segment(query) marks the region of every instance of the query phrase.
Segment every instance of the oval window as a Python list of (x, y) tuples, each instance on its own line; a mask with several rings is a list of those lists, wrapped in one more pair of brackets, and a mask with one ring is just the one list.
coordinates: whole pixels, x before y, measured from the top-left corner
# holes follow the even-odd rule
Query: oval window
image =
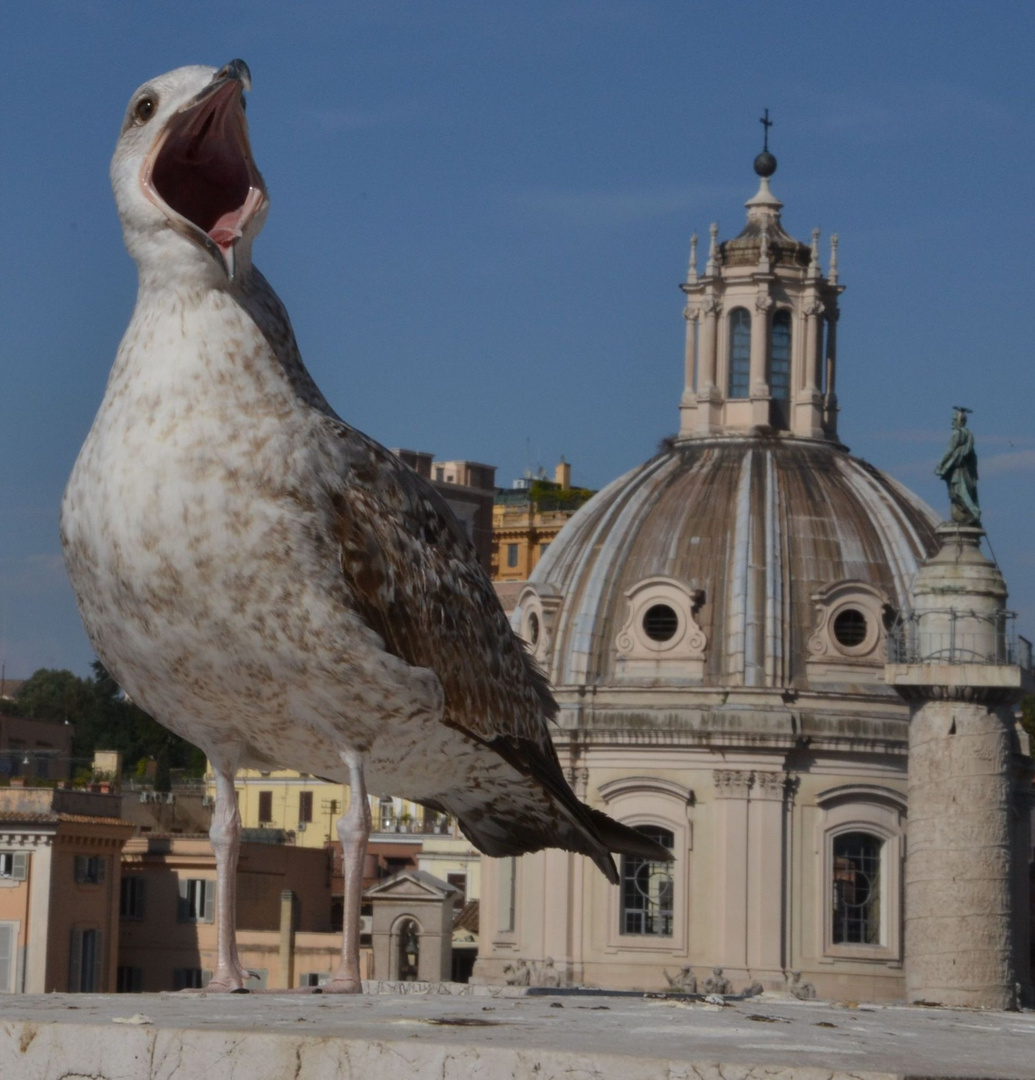
[(857, 609), (849, 608), (839, 613), (835, 618), (833, 624), (834, 637), (839, 644), (847, 648), (857, 647), (865, 641), (868, 633), (868, 623), (862, 612)]
[(533, 647), (538, 644), (540, 629), (539, 619), (537, 613), (531, 612), (528, 617), (527, 623), (528, 637), (529, 642)]
[(668, 641), (676, 634), (679, 624), (679, 619), (675, 610), (666, 604), (653, 604), (645, 613), (642, 620), (643, 630), (650, 639), (660, 642)]

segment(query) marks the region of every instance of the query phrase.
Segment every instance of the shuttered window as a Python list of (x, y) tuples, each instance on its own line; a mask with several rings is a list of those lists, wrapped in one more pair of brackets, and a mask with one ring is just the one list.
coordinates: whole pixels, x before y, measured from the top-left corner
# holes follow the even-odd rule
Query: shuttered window
[(69, 992), (81, 992), (86, 993), (103, 991), (103, 935), (100, 930), (75, 927), (71, 932), (71, 943), (69, 957)]
[(75, 881), (82, 884), (99, 884), (105, 882), (107, 857), (76, 855), (74, 867)]
[(0, 878), (15, 880), (27, 880), (29, 854), (25, 852), (0, 852)]
[(146, 913), (146, 879), (138, 875), (122, 876), (120, 888), (120, 918), (139, 920), (144, 918)]
[(201, 922), (214, 923), (216, 882), (209, 879), (180, 879), (178, 883), (178, 922)]
[(15, 992), (14, 982), (16, 966), (16, 952), (18, 928), (18, 922), (0, 923), (0, 993), (11, 993)]

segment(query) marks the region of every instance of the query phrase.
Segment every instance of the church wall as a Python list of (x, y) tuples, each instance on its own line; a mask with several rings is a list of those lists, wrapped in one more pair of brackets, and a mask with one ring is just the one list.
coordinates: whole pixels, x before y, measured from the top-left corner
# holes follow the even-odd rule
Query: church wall
[[(514, 933), (498, 933), (500, 860), (485, 860), (482, 947), (476, 974), (490, 981), (503, 981), (505, 964), (521, 958), (541, 966), (549, 957), (571, 983), (626, 989), (667, 990), (666, 975), (689, 963), (700, 982), (718, 965), (737, 991), (758, 978), (768, 989), (783, 989), (791, 972), (800, 970), (821, 996), (842, 1000), (897, 1000), (903, 996), (901, 941), (901, 865), (904, 854), (905, 757), (899, 750), (882, 754), (820, 753), (789, 764), (785, 747), (724, 754), (701, 746), (583, 746), (573, 776), (590, 804), (626, 823), (659, 825), (673, 832), (675, 853), (672, 936), (625, 935), (620, 930), (622, 890), (609, 884), (589, 859), (554, 850), (518, 858)], [(855, 829), (877, 832), (885, 843), (884, 888), (889, 889), (881, 945), (831, 946), (829, 920), (832, 835)]]

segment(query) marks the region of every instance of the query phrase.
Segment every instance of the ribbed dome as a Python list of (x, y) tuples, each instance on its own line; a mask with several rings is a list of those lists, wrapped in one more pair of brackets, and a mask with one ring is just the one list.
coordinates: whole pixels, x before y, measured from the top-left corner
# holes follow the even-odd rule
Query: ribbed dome
[[(935, 549), (935, 515), (922, 501), (878, 470), (828, 442), (757, 437), (682, 440), (608, 486), (581, 509), (547, 550), (532, 576), (523, 615), (540, 603), (549, 628), (539, 652), (558, 688), (653, 678), (706, 686), (809, 687), (814, 681), (853, 682), (851, 664), (870, 665), (861, 681), (879, 680), (883, 662), (883, 621), (907, 604), (908, 588), (920, 561)], [(667, 633), (664, 608), (679, 610), (683, 596), (681, 646), (651, 666), (652, 636)], [(870, 632), (871, 649), (863, 648), (859, 619)], [(655, 626), (636, 604), (643, 594)], [(698, 657), (681, 664), (676, 655)]]

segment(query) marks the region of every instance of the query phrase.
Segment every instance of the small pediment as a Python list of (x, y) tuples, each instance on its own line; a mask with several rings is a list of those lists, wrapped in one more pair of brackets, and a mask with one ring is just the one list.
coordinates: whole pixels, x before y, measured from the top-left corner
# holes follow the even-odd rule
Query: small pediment
[(364, 894), (365, 899), (397, 898), (431, 900), (442, 900), (454, 896), (458, 891), (455, 887), (425, 871), (407, 869), (377, 883), (366, 890)]

